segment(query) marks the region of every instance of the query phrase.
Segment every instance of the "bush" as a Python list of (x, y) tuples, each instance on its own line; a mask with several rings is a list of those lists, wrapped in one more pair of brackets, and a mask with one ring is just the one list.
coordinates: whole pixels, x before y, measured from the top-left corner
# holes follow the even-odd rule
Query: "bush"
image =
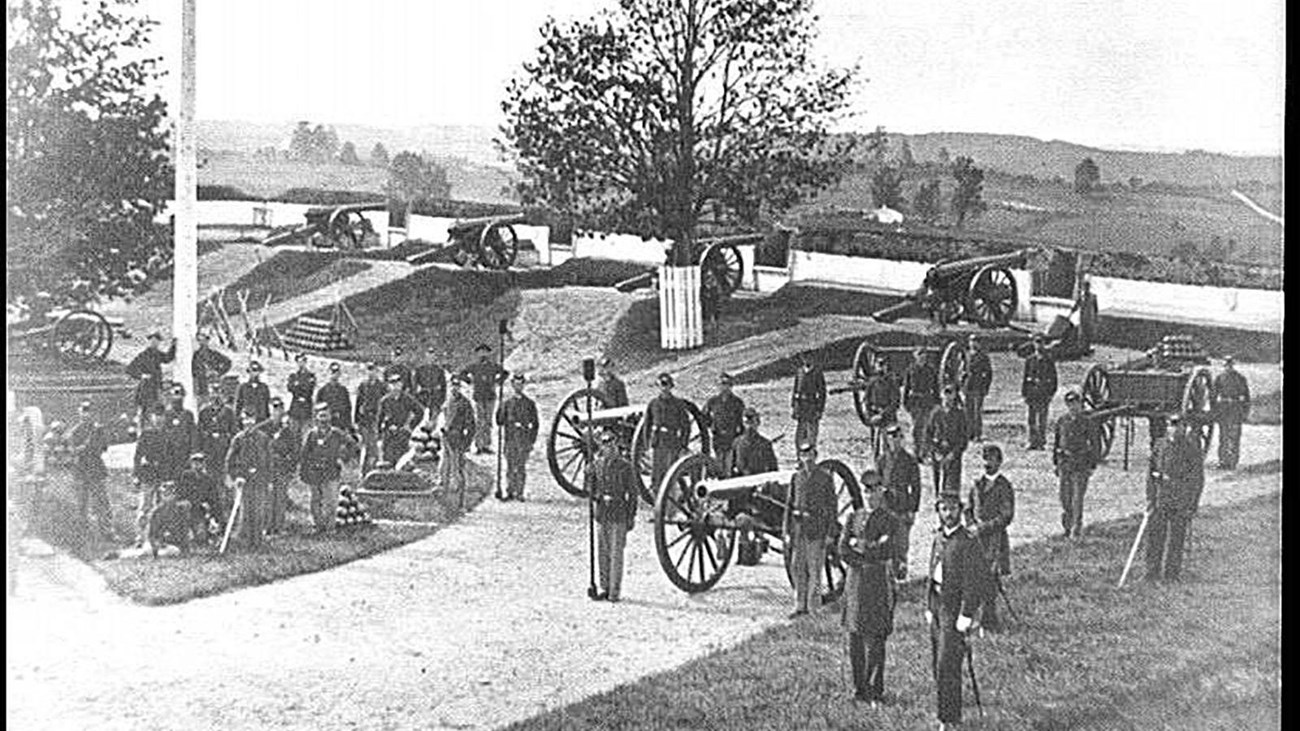
[(223, 185), (205, 185), (199, 184), (197, 188), (197, 200), (202, 201), (255, 201), (261, 200), (233, 186)]

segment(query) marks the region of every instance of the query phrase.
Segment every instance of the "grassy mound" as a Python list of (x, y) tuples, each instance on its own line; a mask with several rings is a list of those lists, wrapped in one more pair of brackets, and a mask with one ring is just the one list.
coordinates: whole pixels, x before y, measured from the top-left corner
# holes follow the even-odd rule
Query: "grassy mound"
[(223, 291), (228, 312), (235, 316), (237, 304), (236, 293), (249, 291), (248, 302), (250, 309), (261, 307), (270, 295), (270, 302), (278, 302), (315, 291), (370, 268), (370, 264), (343, 256), (336, 252), (318, 252), (295, 250), (282, 250), (276, 252), (237, 280)]

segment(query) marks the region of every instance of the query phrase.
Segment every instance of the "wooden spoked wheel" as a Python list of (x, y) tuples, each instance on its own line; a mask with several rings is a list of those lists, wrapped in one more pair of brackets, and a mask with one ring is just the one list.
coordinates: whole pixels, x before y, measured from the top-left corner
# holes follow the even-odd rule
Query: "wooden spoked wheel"
[(728, 297), (743, 285), (744, 268), (743, 260), (736, 245), (727, 244), (710, 244), (703, 250), (700, 261), (702, 281), (707, 286), (710, 281), (722, 297)]
[[(647, 503), (653, 505), (659, 493), (659, 486), (650, 483), (653, 473), (652, 448), (646, 423), (644, 416), (638, 423), (631, 439), (631, 456), (642, 497)], [(691, 418), (691, 428), (689, 438), (683, 453), (710, 455), (711, 442), (702, 411), (693, 403), (681, 398)]]
[(725, 526), (727, 501), (698, 496), (696, 486), (719, 468), (711, 457), (701, 454), (688, 454), (675, 462), (665, 475), (654, 503), (654, 538), (657, 558), (668, 579), (677, 587), (692, 594), (708, 590), (720, 580), (731, 560), (736, 540), (736, 530)]
[(553, 419), (550, 433), (547, 439), (547, 460), (552, 474), (559, 486), (571, 495), (582, 497), (587, 496), (586, 474), (597, 448), (595, 429), (586, 418), (588, 397), (591, 396), (591, 407), (593, 411), (606, 408), (605, 396), (600, 390), (583, 388), (569, 394), (562, 402)]
[(1214, 420), (1212, 398), (1212, 378), (1208, 369), (1197, 369), (1189, 378), (1185, 386), (1181, 408), (1181, 417), (1188, 424), (1188, 428), (1196, 434), (1201, 448), (1202, 455), (1207, 453), (1213, 436)]
[[(839, 460), (829, 459), (818, 463), (818, 467), (825, 470), (831, 475), (837, 498), (837, 519), (831, 530), (821, 582), (823, 594), (821, 600), (823, 604), (831, 603), (842, 595), (846, 571), (842, 558), (838, 551), (839, 538), (852, 511), (862, 507), (863, 501), (859, 484), (852, 470)], [(794, 553), (792, 545), (786, 544), (782, 550), (787, 577), (793, 588), (795, 584), (793, 567)], [(787, 493), (788, 499), (793, 499), (794, 491), (792, 483)]]
[[(1082, 401), (1086, 409), (1090, 411), (1097, 411), (1112, 406), (1109, 382), (1106, 370), (1101, 364), (1093, 364), (1086, 373), (1081, 388)], [(1115, 417), (1103, 419), (1099, 424), (1101, 447), (1099, 458), (1104, 458), (1108, 455), (1114, 440), (1116, 428)]]
[(937, 375), (938, 381), (937, 390), (940, 394), (945, 384), (952, 384), (960, 388), (966, 372), (967, 362), (967, 351), (958, 341), (951, 341), (942, 349)]
[(1006, 268), (994, 266), (985, 266), (977, 272), (970, 282), (966, 312), (966, 316), (982, 327), (990, 328), (1007, 326), (1015, 314), (1017, 302), (1017, 286), (1011, 272)]
[(485, 226), (480, 236), (478, 260), (481, 265), (491, 270), (506, 270), (515, 264), (518, 253), (518, 236), (512, 225), (493, 225)]
[(49, 340), (50, 346), (63, 356), (76, 360), (105, 360), (111, 349), (113, 341), (112, 328), (104, 317), (96, 312), (84, 309), (76, 309), (65, 314), (56, 321), (50, 333)]
[[(876, 367), (877, 357), (877, 352), (874, 346), (869, 342), (864, 340), (857, 349), (854, 356), (852, 367), (852, 377), (854, 381), (865, 383), (878, 372)], [(865, 390), (855, 388), (852, 393), (856, 413), (864, 426), (872, 426), (870, 420), (872, 415), (870, 411)]]

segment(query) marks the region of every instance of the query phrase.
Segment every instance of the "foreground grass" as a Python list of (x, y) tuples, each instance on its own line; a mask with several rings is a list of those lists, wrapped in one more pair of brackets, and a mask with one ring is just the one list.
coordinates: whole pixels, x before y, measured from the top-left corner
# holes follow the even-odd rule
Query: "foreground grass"
[[(1008, 590), (1020, 619), (1007, 634), (972, 640), (985, 715), (980, 719), (966, 680), (966, 727), (977, 729), (1091, 729), (1280, 728), (1280, 494), (1203, 512), (1196, 521), (1194, 543), (1182, 584), (1146, 586), (1139, 561), (1125, 590), (1114, 587), (1137, 527), (1136, 517), (1097, 526), (1081, 545), (1049, 540), (1017, 549)], [(900, 595), (887, 663), (886, 686), (895, 702), (874, 711), (849, 700), (849, 673), (837, 611), (827, 610), (801, 622), (782, 624), (735, 647), (510, 727), (514, 729), (688, 729), (931, 728), (935, 722), (934, 683), (918, 585), (912, 584)]]

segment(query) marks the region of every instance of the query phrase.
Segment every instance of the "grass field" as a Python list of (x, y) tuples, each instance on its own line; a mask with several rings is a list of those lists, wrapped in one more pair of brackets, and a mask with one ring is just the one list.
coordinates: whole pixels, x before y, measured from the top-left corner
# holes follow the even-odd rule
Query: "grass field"
[[(966, 678), (964, 727), (974, 729), (1212, 729), (1279, 728), (1281, 703), (1280, 542), (1280, 493), (1228, 507), (1204, 510), (1196, 519), (1194, 544), (1180, 585), (1146, 585), (1140, 560), (1125, 590), (1114, 587), (1137, 526), (1136, 517), (1094, 527), (1082, 544), (1051, 539), (1016, 549), (1007, 589), (1021, 622), (1009, 620), (1010, 632), (971, 641), (985, 715), (979, 718)], [(935, 715), (934, 687), (919, 585), (913, 582), (900, 594), (884, 679), (892, 702), (874, 711), (853, 702), (837, 607), (769, 630), (735, 647), (510, 727), (517, 731), (549, 729), (780, 729), (933, 728)], [(918, 520), (917, 531), (926, 531), (932, 515)]]
[[(293, 188), (309, 188), (361, 192), (384, 193), (388, 178), (388, 170), (367, 165), (317, 164), (299, 161), (269, 161), (248, 156), (223, 154), (211, 156), (199, 171), (199, 184), (231, 186), (255, 197), (274, 198)], [(511, 202), (500, 190), (511, 182), (510, 178), (497, 169), (464, 163), (450, 165), (447, 169), (447, 178), (451, 186), (452, 197), (456, 199), (492, 203)]]
[(294, 250), (281, 250), (275, 252), (224, 290), (227, 310), (233, 314), (237, 293), (248, 292), (249, 309), (262, 307), (269, 295), (271, 302), (281, 302), (322, 288), (370, 268), (369, 264), (336, 252), (317, 252)]

